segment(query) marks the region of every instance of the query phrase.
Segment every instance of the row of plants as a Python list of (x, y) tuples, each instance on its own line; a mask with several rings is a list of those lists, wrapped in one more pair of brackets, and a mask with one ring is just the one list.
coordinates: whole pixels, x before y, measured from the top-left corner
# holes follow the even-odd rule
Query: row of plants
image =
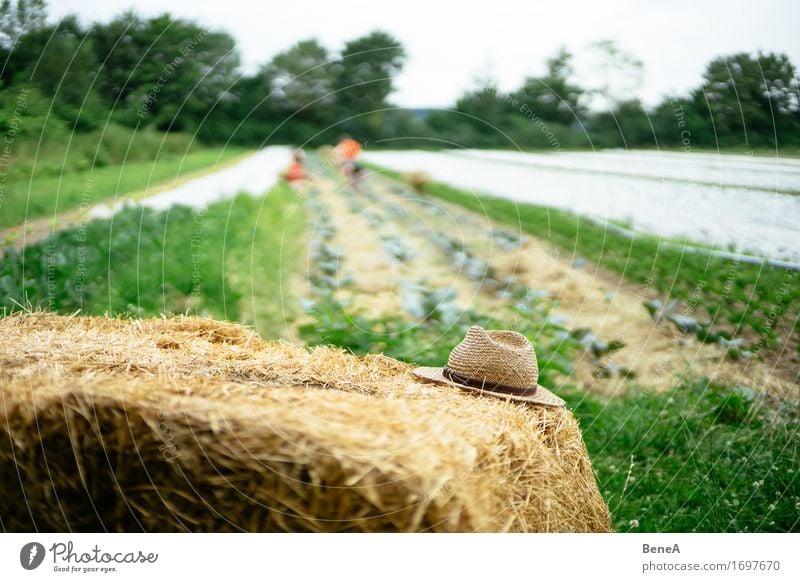
[[(69, 170), (62, 169), (52, 172), (15, 171), (7, 176), (0, 176), (0, 228), (18, 225), (32, 219), (55, 216), (60, 213), (79, 207), (85, 209), (96, 203), (152, 188), (162, 183), (178, 179), (192, 173), (229, 162), (244, 154), (245, 150), (238, 148), (198, 148), (180, 154), (167, 151), (158, 155), (155, 159), (144, 159), (132, 157), (114, 164)], [(39, 164), (39, 160), (32, 158), (30, 164)]]
[[(515, 329), (535, 340), (543, 377), (555, 381), (555, 374), (569, 374), (581, 342), (552, 315), (552, 303), (541, 293), (510, 282), (502, 290), (505, 306), (488, 315), (475, 308), (463, 309), (455, 304), (452, 288), (431, 286), (424, 279), (398, 281), (403, 312), (371, 317), (338, 298), (335, 290), (350, 287), (358, 293), (353, 277), (333, 272), (322, 278), (328, 265), (338, 267), (340, 263), (327, 260), (332, 255), (335, 236), (323, 203), (318, 198), (318, 192), (313, 189), (307, 197), (307, 205), (313, 215), (314, 230), (318, 234), (311, 246), (312, 266), (309, 278), (322, 284), (312, 289), (315, 296), (307, 308), (314, 321), (300, 327), (301, 336), (309, 345), (334, 344), (360, 354), (382, 352), (403, 361), (426, 364), (445, 361), (449, 352), (463, 337), (470, 325)], [(362, 215), (378, 231), (386, 259), (401, 262), (412, 259), (413, 253), (397, 226), (416, 227), (416, 234), (427, 237), (449, 260), (459, 256), (463, 259), (455, 268), (465, 268), (465, 262), (471, 260), (480, 265), (470, 277), (479, 284), (485, 282), (491, 270), (488, 264), (473, 256), (463, 243), (424, 227), (414, 213), (375, 192), (368, 183), (360, 182), (357, 188), (344, 186), (336, 193), (346, 201), (351, 212)], [(494, 294), (499, 293), (496, 283), (482, 290)], [(441, 212), (433, 206), (426, 205), (429, 212)]]
[[(590, 261), (619, 274), (659, 298), (649, 308), (654, 317), (666, 316), (679, 330), (696, 334), (701, 341), (719, 344), (734, 358), (775, 354), (787, 348), (800, 355), (800, 335), (797, 330), (800, 319), (800, 272), (791, 269), (738, 262), (663, 246), (656, 237), (643, 234), (628, 239), (598, 224), (565, 211), (502, 199), (430, 181), (418, 187), (424, 194), (459, 205), (547, 241), (581, 262)], [(405, 177), (400, 173), (372, 165), (376, 172), (405, 184)]]
[[(678, 377), (672, 392), (644, 392), (632, 385), (628, 392), (609, 398), (586, 393), (568, 385), (557, 389), (581, 423), (585, 441), (597, 473), (599, 486), (611, 509), (614, 526), (618, 531), (668, 532), (797, 531), (800, 526), (800, 485), (795, 461), (800, 455), (797, 407), (790, 402), (777, 402), (744, 386), (724, 386)], [(617, 341), (603, 342), (588, 330), (568, 330), (560, 325), (545, 294), (513, 284), (506, 291), (509, 307), (489, 317), (474, 310), (460, 311), (454, 319), (402, 315), (374, 318), (344, 308), (329, 296), (316, 304), (314, 323), (301, 327), (302, 337), (311, 345), (324, 343), (345, 347), (359, 354), (381, 352), (401, 360), (422, 365), (441, 365), (472, 323), (491, 328), (515, 328), (536, 342), (543, 384), (553, 386), (570, 371), (576, 355), (589, 348), (597, 358), (622, 347)], [(430, 236), (442, 251), (462, 252), (459, 244), (422, 225), (415, 234)], [(385, 199), (370, 201), (394, 219), (414, 214)], [(367, 206), (352, 194), (354, 208), (361, 212)]]
[(287, 279), (297, 268), (298, 247), (303, 229), (303, 214), (288, 211), (296, 202), (295, 194), (288, 186), (281, 184), (271, 190), (266, 198), (241, 194), (231, 200), (217, 202), (203, 209), (175, 206), (166, 211), (157, 211), (144, 207), (128, 207), (108, 219), (97, 219), (56, 233), (19, 251), (9, 247), (0, 261), (0, 306), (7, 311), (23, 307), (48, 309), (64, 313), (150, 315), (186, 312), (225, 319), (246, 321), (275, 334), (291, 315), (277, 300)]
[[(425, 239), (442, 253), (450, 264), (479, 286), (481, 292), (512, 303), (521, 313), (525, 313), (527, 301), (547, 298), (549, 294), (544, 290), (528, 288), (515, 282), (513, 276), (501, 279), (489, 263), (476, 255), (463, 238), (457, 238), (446, 233), (447, 229), (441, 227), (442, 221), (456, 221), (463, 227), (487, 230), (487, 241), (497, 245), (506, 250), (514, 250), (521, 245), (522, 239), (520, 235), (509, 230), (487, 224), (477, 224), (474, 218), (465, 213), (454, 216), (452, 210), (445, 210), (441, 206), (420, 198), (418, 194), (404, 185), (394, 184), (388, 188), (391, 193), (415, 209), (411, 212), (387, 197), (382, 199), (374, 193), (373, 189), (364, 185), (361, 190), (372, 195), (374, 202), (396, 221), (404, 221), (406, 226)], [(562, 339), (576, 340), (591, 357), (596, 377), (601, 378), (616, 376), (631, 378), (635, 376), (635, 370), (616, 364), (607, 357), (626, 345), (618, 339), (603, 340), (587, 328), (576, 328), (560, 332)], [(566, 319), (559, 314), (550, 312), (547, 318), (560, 327)], [(433, 222), (419, 220), (423, 213), (431, 215)], [(452, 298), (443, 295), (442, 300)], [(432, 300), (439, 299), (435, 295)]]

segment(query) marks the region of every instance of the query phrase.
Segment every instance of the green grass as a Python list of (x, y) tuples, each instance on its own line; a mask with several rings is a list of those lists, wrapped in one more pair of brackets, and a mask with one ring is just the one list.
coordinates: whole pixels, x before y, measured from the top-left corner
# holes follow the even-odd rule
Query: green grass
[[(557, 390), (579, 420), (601, 491), (610, 509), (616, 531), (669, 532), (783, 532), (800, 530), (800, 442), (798, 430), (800, 418), (797, 404), (787, 401), (779, 406), (748, 388), (711, 385), (706, 380), (693, 381), (676, 379), (674, 389), (668, 393), (639, 392), (638, 388), (612, 398), (593, 396), (568, 385)], [(535, 341), (544, 384), (554, 385), (553, 372), (568, 371), (572, 357), (580, 351), (570, 339), (558, 339), (558, 329), (546, 323), (546, 310), (541, 306), (526, 313), (524, 318), (490, 319), (471, 312), (454, 325), (429, 320), (412, 325), (398, 318), (372, 319), (347, 312), (332, 299), (320, 299), (310, 311), (316, 321), (301, 328), (303, 337), (311, 344), (333, 344), (361, 354), (381, 352), (398, 359), (422, 365), (440, 365), (463, 336), (468, 324), (475, 323), (494, 328), (514, 327)]]
[[(601, 490), (611, 510), (614, 526), (619, 531), (676, 532), (797, 531), (800, 526), (800, 479), (797, 405), (788, 401), (778, 406), (748, 388), (711, 385), (706, 381), (676, 380), (672, 393), (640, 393), (637, 389), (611, 399), (590, 395), (568, 386), (559, 390), (579, 420)], [(552, 373), (568, 371), (571, 358), (577, 351), (569, 340), (558, 340), (557, 329), (546, 323), (546, 311), (540, 306), (523, 317), (501, 321), (470, 314), (454, 325), (429, 320), (415, 325), (398, 318), (373, 319), (349, 313), (331, 299), (321, 299), (310, 311), (316, 321), (303, 327), (302, 336), (311, 344), (334, 344), (360, 354), (382, 352), (394, 358), (424, 365), (439, 365), (463, 336), (467, 322), (493, 327), (514, 327), (535, 339), (542, 369), (542, 383), (554, 383)]]
[[(680, 249), (660, 247), (658, 238), (642, 234), (630, 239), (608, 230), (602, 226), (569, 212), (477, 194), (432, 181), (423, 187), (426, 194), (464, 207), (503, 223), (512, 225), (562, 249), (569, 258), (582, 257), (621, 275), (630, 282), (639, 285), (646, 295), (655, 292), (666, 302), (676, 298), (684, 304), (681, 313), (695, 317), (704, 327), (698, 334), (703, 341), (717, 342), (721, 337), (728, 339), (742, 337), (753, 351), (778, 350), (787, 345), (789, 350), (800, 353), (800, 340), (798, 336), (798, 320), (800, 316), (800, 272), (762, 265), (745, 264), (698, 254), (683, 253)], [(381, 174), (402, 181), (402, 174), (373, 166)], [(731, 355), (736, 358), (738, 350), (732, 350)]]
[[(643, 392), (634, 385), (624, 394), (609, 398), (588, 394), (568, 385), (558, 389), (580, 422), (601, 491), (610, 508), (615, 529), (619, 531), (670, 532), (800, 531), (800, 468), (799, 411), (796, 401), (777, 402), (744, 386), (710, 385), (706, 379), (675, 378), (673, 391), (665, 393)], [(424, 192), (483, 214), (546, 240), (575, 257), (582, 256), (661, 293), (665, 299), (679, 297), (696, 308), (695, 316), (713, 318), (716, 329), (734, 335), (746, 327), (754, 334), (771, 309), (777, 312), (772, 328), (779, 327), (778, 318), (784, 318), (783, 331), (796, 317), (798, 284), (797, 273), (720, 261), (659, 248), (656, 238), (644, 236), (631, 241), (568, 213), (481, 196), (441, 184), (429, 184)], [(422, 326), (406, 330), (396, 324), (359, 318), (350, 326), (323, 310), (317, 310), (317, 325), (309, 342), (325, 340), (364, 353), (378, 349), (393, 357), (426, 365), (444, 362), (461, 330)], [(543, 382), (552, 382), (546, 367), (553, 360), (559, 373), (570, 366), (572, 352), (568, 345), (545, 344)], [(545, 314), (538, 312), (525, 315), (522, 332), (535, 340), (538, 352), (541, 339), (536, 326)], [(518, 326), (520, 318), (489, 322), (496, 327)], [(768, 344), (779, 339), (771, 334), (764, 342)], [(386, 172), (393, 178), (403, 179), (397, 172)], [(737, 309), (747, 317), (737, 318)]]
[(139, 316), (186, 312), (251, 323), (271, 337), (281, 337), (284, 319), (292, 317), (296, 308), (290, 298), (282, 306), (280, 298), (289, 277), (299, 266), (299, 243), (305, 220), (302, 212), (295, 212), (296, 196), (288, 186), (279, 183), (264, 198), (242, 194), (231, 200), (215, 203), (202, 212), (179, 206), (163, 212), (142, 208), (129, 208), (106, 220), (94, 220), (84, 225), (59, 232), (18, 252), (10, 248), (0, 263), (0, 306), (12, 309), (21, 304), (67, 313), (79, 310), (85, 314), (129, 314)]
[(211, 148), (192, 151), (185, 156), (173, 154), (162, 156), (153, 160), (139, 160), (57, 174), (41, 173), (31, 179), (30, 175), (17, 172), (8, 178), (4, 185), (3, 196), (0, 200), (0, 228), (13, 226), (34, 218), (47, 217), (84, 205), (132, 193), (204, 168), (209, 168), (219, 163), (223, 163), (243, 154), (245, 150), (237, 148)]
[(599, 486), (610, 508), (615, 528), (619, 531), (676, 532), (778, 532), (797, 531), (800, 526), (800, 443), (797, 405), (788, 401), (776, 408), (748, 388), (709, 385), (706, 381), (680, 383), (671, 393), (630, 393), (607, 400), (589, 396), (573, 389), (560, 391), (580, 420), (585, 441), (598, 477)]

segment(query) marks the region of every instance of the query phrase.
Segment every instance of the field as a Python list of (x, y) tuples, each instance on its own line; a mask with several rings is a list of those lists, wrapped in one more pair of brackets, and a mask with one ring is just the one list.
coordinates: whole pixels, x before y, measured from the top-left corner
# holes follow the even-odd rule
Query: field
[(64, 142), (46, 143), (41, 150), (29, 149), (27, 144), (21, 144), (16, 156), (4, 161), (0, 179), (0, 243), (13, 242), (23, 234), (13, 227), (24, 224), (28, 230), (35, 230), (41, 224), (58, 225), (60, 219), (69, 221), (65, 215), (68, 211), (84, 210), (101, 201), (114, 198), (150, 196), (161, 188), (172, 187), (181, 179), (204, 170), (212, 170), (245, 154), (246, 150), (239, 148), (208, 147), (194, 141), (191, 136), (179, 134), (163, 135), (148, 131), (133, 132), (111, 125), (100, 133), (79, 135), (71, 139), (63, 135)]
[[(275, 187), (269, 194), (269, 202), (244, 193), (232, 200), (215, 203), (201, 210), (177, 206), (167, 212), (135, 207), (118, 212), (112, 220), (96, 219), (79, 226), (60, 231), (17, 252), (11, 249), (0, 264), (0, 284), (6, 310), (18, 305), (52, 309), (61, 313), (126, 314), (145, 317), (166, 313), (192, 312), (211, 317), (247, 322), (259, 329), (281, 329), (284, 317), (292, 312), (292, 305), (283, 310), (268, 303), (253, 303), (252, 288), (271, 296), (280, 296), (282, 280), (292, 263), (282, 264), (280, 253), (253, 263), (250, 254), (253, 248), (295, 248), (302, 221), (284, 219), (283, 208), (294, 199), (293, 193), (284, 185)], [(283, 225), (282, 232), (272, 228), (277, 222)]]
[(298, 192), (283, 184), (195, 209), (176, 206), (164, 212), (137, 206), (57, 233), (18, 252), (10, 250), (0, 264), (0, 278), (5, 308), (142, 316), (185, 312), (249, 323), (266, 339), (286, 338), (312, 345), (335, 344), (359, 354), (380, 352), (410, 363), (441, 365), (470, 324), (517, 329), (534, 340), (542, 371), (541, 382), (566, 398), (581, 424), (602, 492), (611, 509), (615, 528), (621, 531), (797, 531), (800, 488), (798, 476), (797, 335), (798, 279), (793, 271), (730, 262), (662, 249), (653, 237), (641, 236), (632, 241), (569, 213), (482, 196), (437, 182), (423, 182), (415, 190), (401, 174), (380, 170), (351, 187), (320, 155), (311, 157), (312, 183)]
[[(696, 334), (701, 341), (715, 343), (728, 350), (731, 358), (752, 357), (754, 353), (768, 353), (770, 359), (796, 364), (796, 355), (800, 347), (798, 324), (800, 317), (800, 271), (723, 259), (701, 253), (688, 252), (685, 248), (664, 246), (657, 237), (641, 233), (631, 239), (593, 221), (565, 211), (483, 195), (435, 182), (426, 182), (422, 188), (427, 195), (463, 206), (550, 242), (574, 261), (586, 261), (612, 271), (638, 287), (642, 303), (648, 302), (648, 309), (673, 321), (676, 326)], [(374, 166), (380, 173), (397, 179), (403, 176), (398, 172)]]
[(505, 199), (574, 213), (589, 222), (622, 226), (636, 234), (652, 234), (688, 247), (697, 245), (773, 259), (800, 262), (800, 236), (792, 219), (800, 213), (800, 171), (798, 160), (773, 157), (711, 156), (707, 154), (603, 151), (576, 153), (528, 154), (517, 152), (447, 150), (438, 152), (411, 151), (369, 151), (367, 161), (400, 171), (423, 170), (435, 180), (473, 192), (487, 192)]

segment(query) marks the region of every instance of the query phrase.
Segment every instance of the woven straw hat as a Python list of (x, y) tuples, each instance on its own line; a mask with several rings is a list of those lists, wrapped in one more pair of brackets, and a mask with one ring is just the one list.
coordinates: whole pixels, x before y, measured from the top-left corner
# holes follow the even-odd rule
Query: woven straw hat
[(564, 406), (564, 401), (544, 387), (538, 385), (538, 362), (532, 345), (526, 337), (516, 331), (488, 331), (478, 326), (471, 326), (463, 340), (451, 352), (446, 366), (442, 368), (421, 367), (414, 369), (412, 373), (419, 378), (505, 399), (552, 406)]

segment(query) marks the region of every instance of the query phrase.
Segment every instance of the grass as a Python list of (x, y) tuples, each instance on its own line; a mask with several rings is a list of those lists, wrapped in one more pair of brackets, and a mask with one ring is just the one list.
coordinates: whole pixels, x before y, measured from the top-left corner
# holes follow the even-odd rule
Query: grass
[[(745, 386), (717, 386), (704, 379), (676, 378), (671, 393), (644, 392), (633, 385), (627, 393), (611, 398), (588, 394), (568, 385), (558, 390), (580, 421), (601, 490), (610, 507), (615, 528), (619, 531), (672, 532), (799, 531), (800, 501), (798, 410), (796, 401), (775, 402)], [(718, 333), (740, 334), (749, 321), (735, 317), (739, 308), (752, 318), (749, 330), (782, 329), (792, 325), (797, 304), (798, 282), (796, 273), (699, 257), (659, 248), (656, 238), (644, 236), (631, 241), (568, 213), (481, 196), (436, 183), (424, 186), (424, 192), (504, 222), (546, 240), (575, 257), (584, 257), (663, 294), (664, 299), (679, 298), (694, 309), (695, 316), (710, 318)], [(324, 311), (317, 313), (317, 336), (360, 353), (380, 349), (391, 356), (425, 365), (444, 362), (462, 330), (421, 326), (407, 330), (383, 320), (356, 319), (355, 325), (343, 325)], [(545, 346), (543, 384), (553, 380), (546, 367), (553, 360), (559, 373), (570, 366), (573, 351)], [(522, 331), (540, 345), (537, 324), (545, 313), (527, 314)], [(760, 329), (758, 319), (774, 309), (776, 321)], [(496, 327), (512, 327), (519, 319), (490, 322)], [(393, 179), (404, 179), (399, 173), (387, 172)], [(777, 333), (768, 340), (778, 342)]]
[(800, 478), (797, 460), (800, 456), (798, 405), (788, 401), (780, 405), (769, 403), (748, 388), (711, 385), (702, 381), (678, 383), (672, 393), (647, 393), (633, 392), (606, 401), (569, 389), (560, 391), (580, 420), (588, 450), (597, 474), (600, 488), (611, 510), (615, 528), (619, 531), (676, 532), (796, 532), (800, 526)]
[[(558, 247), (574, 258), (583, 258), (619, 274), (649, 294), (653, 292), (660, 295), (665, 304), (674, 299), (681, 301), (682, 314), (696, 318), (701, 326), (698, 336), (703, 341), (716, 342), (742, 338), (751, 352), (776, 351), (785, 348), (800, 354), (798, 323), (800, 319), (800, 272), (763, 265), (755, 265), (684, 252), (680, 249), (660, 247), (658, 238), (642, 234), (629, 239), (572, 213), (525, 203), (519, 203), (463, 190), (431, 181), (423, 186), (423, 193), (454, 203), (501, 222), (512, 225)], [(403, 174), (373, 166), (380, 174), (404, 181)], [(732, 358), (742, 355), (742, 351), (735, 347), (731, 349)]]
[[(611, 510), (614, 526), (617, 531), (667, 532), (776, 532), (797, 531), (800, 527), (800, 479), (797, 460), (800, 456), (798, 405), (788, 401), (782, 404), (769, 401), (749, 388), (712, 385), (705, 380), (691, 381), (676, 378), (674, 391), (665, 393), (630, 391), (613, 399), (592, 395), (567, 385), (558, 390), (582, 425), (584, 439), (597, 474), (599, 487)], [(546, 312), (540, 308), (526, 312), (525, 317), (494, 321), (471, 312), (455, 324), (427, 320), (412, 326), (398, 318), (369, 319), (363, 316), (350, 316), (332, 299), (320, 299), (311, 310), (316, 322), (302, 327), (302, 335), (309, 344), (331, 344), (348, 348), (359, 354), (381, 352), (398, 359), (423, 365), (440, 365), (463, 336), (469, 322), (493, 328), (514, 327), (535, 341), (540, 362), (542, 384), (554, 386), (554, 372), (568, 372), (573, 354), (579, 353), (572, 341), (559, 335), (559, 330), (546, 322)]]
[(292, 212), (297, 198), (288, 186), (279, 183), (264, 198), (241, 194), (234, 199), (216, 203), (201, 211), (179, 206), (160, 213), (146, 208), (129, 208), (106, 220), (96, 220), (57, 233), (18, 252), (10, 248), (0, 263), (0, 305), (10, 309), (19, 304), (45, 308), (64, 313), (101, 314), (105, 313), (150, 316), (162, 313), (191, 313), (251, 323), (268, 336), (279, 337), (285, 318), (292, 318), (294, 306), (280, 304), (281, 289), (298, 266), (298, 246), (304, 225), (303, 212)]
[(4, 184), (3, 196), (0, 200), (0, 228), (13, 226), (35, 218), (51, 216), (70, 209), (142, 190), (164, 181), (172, 179), (231, 160), (243, 154), (245, 150), (237, 148), (210, 148), (192, 151), (185, 155), (166, 155), (153, 160), (125, 162), (111, 165), (67, 172), (62, 174), (38, 175), (32, 179), (30, 174), (14, 173)]
[[(292, 301), (282, 299), (299, 262), (305, 218), (295, 192), (281, 183), (265, 197), (241, 196), (211, 205), (203, 212), (177, 206), (165, 213), (132, 207), (107, 220), (99, 220), (55, 234), (18, 252), (11, 250), (0, 262), (0, 304), (13, 309), (17, 303), (46, 307), (64, 313), (119, 313), (141, 316), (186, 312), (252, 323), (266, 339), (285, 335), (283, 326), (294, 318)], [(746, 387), (716, 386), (703, 380), (676, 380), (672, 393), (645, 393), (635, 390), (609, 400), (567, 386), (558, 390), (579, 419), (601, 490), (611, 509), (615, 528), (621, 531), (799, 531), (800, 500), (798, 414), (797, 404), (770, 402)], [(314, 321), (300, 327), (302, 337), (310, 344), (335, 344), (360, 353), (381, 352), (405, 361), (438, 366), (464, 334), (466, 323), (516, 329), (536, 340), (544, 384), (554, 385), (557, 375), (567, 373), (580, 346), (566, 331), (550, 321), (547, 302), (521, 297), (512, 311), (494, 319), (471, 312), (454, 324), (432, 312), (414, 326), (396, 316), (377, 320), (346, 312), (325, 289), (325, 273), (311, 274), (311, 282), (322, 287), (308, 310)], [(646, 276), (654, 288), (687, 289), (679, 276), (658, 267), (664, 255), (639, 256), (651, 249), (649, 239), (623, 241), (570, 215), (484, 198), (439, 185), (429, 185), (428, 193), (488, 214), (497, 220), (518, 225), (562, 248), (594, 260), (629, 277)], [(708, 282), (728, 273), (729, 263), (703, 261), (702, 268)], [(740, 286), (742, 265), (732, 273), (731, 293)], [(713, 296), (710, 282), (703, 289), (705, 300)], [(682, 258), (678, 268), (698, 267)], [(781, 304), (793, 305), (794, 294)]]

